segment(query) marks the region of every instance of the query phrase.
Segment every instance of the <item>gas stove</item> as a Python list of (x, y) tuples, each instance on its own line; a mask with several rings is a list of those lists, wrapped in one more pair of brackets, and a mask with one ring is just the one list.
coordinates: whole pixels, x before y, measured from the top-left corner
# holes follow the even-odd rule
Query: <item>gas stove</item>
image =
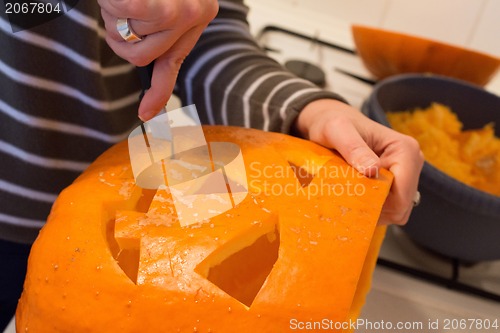
[(480, 262), (462, 262), (452, 258), (447, 257), (424, 248), (413, 241), (401, 228), (394, 226), (389, 228), (386, 236), (386, 240), (380, 254), (379, 264), (384, 266), (447, 288), (451, 290), (455, 290), (498, 302), (500, 303), (500, 260)]
[[(265, 26), (258, 34), (257, 39), (264, 50), (273, 58), (299, 75), (326, 89), (332, 90), (340, 94), (353, 106), (360, 109), (363, 102), (371, 92), (374, 78), (365, 68), (353, 48), (323, 40), (318, 36), (308, 36), (299, 32), (275, 26)], [(319, 73), (323, 74), (323, 80), (318, 82)]]

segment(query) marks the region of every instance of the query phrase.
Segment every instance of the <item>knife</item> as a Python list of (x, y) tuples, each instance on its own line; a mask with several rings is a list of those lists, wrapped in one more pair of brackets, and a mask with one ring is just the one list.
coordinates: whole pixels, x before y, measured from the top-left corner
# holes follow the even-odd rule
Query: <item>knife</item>
[[(129, 136), (129, 152), (132, 169), (136, 183), (140, 188), (157, 190), (162, 186), (166, 186), (171, 195), (180, 226), (186, 226), (197, 223), (204, 223), (212, 217), (234, 208), (239, 203), (248, 195), (248, 188), (245, 167), (241, 150), (238, 146), (230, 142), (207, 142), (195, 105), (189, 105), (181, 108), (160, 114), (138, 126)], [(144, 67), (137, 67), (142, 87), (141, 100), (151, 85), (151, 80), (154, 63)]]
[[(144, 96), (147, 91), (151, 86), (151, 82), (154, 65), (154, 61), (146, 66), (141, 67), (137, 67), (142, 89), (141, 93), (139, 97), (139, 102), (141, 102)], [(148, 138), (144, 124), (141, 120), (141, 129), (146, 145), (150, 159), (151, 164), (155, 163), (154, 162), (153, 156)]]
[[(173, 147), (173, 141), (170, 135), (170, 129), (167, 124), (165, 129), (160, 127), (154, 119), (146, 122), (141, 121), (140, 126), (133, 130), (130, 134), (128, 139), (129, 147), (129, 152), (132, 168), (137, 185), (143, 188), (150, 189), (157, 189), (162, 185), (167, 185), (167, 177), (165, 169), (163, 165), (163, 159), (171, 155)], [(138, 100), (141, 101), (146, 93), (150, 88), (154, 65), (154, 61), (147, 66), (137, 67), (137, 69), (142, 90)], [(162, 134), (166, 140), (161, 141), (162, 137), (158, 138), (157, 132), (163, 132)], [(170, 148), (165, 144), (167, 141), (171, 141)], [(158, 114), (166, 113), (165, 107)]]

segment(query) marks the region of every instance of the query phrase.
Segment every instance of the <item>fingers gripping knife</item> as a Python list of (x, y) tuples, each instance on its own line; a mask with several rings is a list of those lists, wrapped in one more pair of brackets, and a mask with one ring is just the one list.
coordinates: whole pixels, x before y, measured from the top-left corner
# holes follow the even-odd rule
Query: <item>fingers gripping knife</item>
[[(240, 148), (235, 144), (228, 142), (213, 142), (207, 143), (201, 125), (195, 106), (191, 105), (178, 109), (161, 113), (154, 118), (142, 124), (131, 132), (128, 139), (129, 153), (134, 177), (137, 185), (146, 189), (165, 189), (169, 191), (173, 199), (177, 216), (182, 226), (203, 222), (234, 207), (246, 197), (248, 186), (242, 154)], [(138, 68), (143, 89), (141, 98), (150, 87), (152, 72), (152, 64), (146, 67)]]

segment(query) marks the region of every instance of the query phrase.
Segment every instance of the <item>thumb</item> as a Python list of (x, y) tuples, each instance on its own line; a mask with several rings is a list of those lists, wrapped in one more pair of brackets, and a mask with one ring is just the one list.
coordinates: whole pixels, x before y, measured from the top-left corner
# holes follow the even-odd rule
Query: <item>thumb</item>
[(339, 126), (333, 127), (326, 132), (326, 138), (328, 146), (332, 147), (337, 150), (348, 163), (361, 173), (369, 177), (376, 176), (380, 165), (380, 159), (367, 144), (353, 124), (349, 121), (345, 121)]

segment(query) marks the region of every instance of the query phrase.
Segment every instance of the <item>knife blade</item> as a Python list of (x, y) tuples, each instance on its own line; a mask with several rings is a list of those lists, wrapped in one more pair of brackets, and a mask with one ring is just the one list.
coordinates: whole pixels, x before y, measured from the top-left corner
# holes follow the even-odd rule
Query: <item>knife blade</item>
[[(196, 223), (203, 223), (215, 216), (233, 208), (245, 198), (248, 193), (248, 187), (244, 163), (241, 150), (238, 146), (230, 142), (207, 142), (195, 105), (188, 105), (175, 110), (166, 111), (143, 123), (131, 132), (129, 136), (129, 154), (136, 185), (144, 189), (165, 190), (170, 193), (180, 225), (184, 227)], [(153, 64), (138, 69), (142, 87), (141, 100), (151, 85), (151, 81)]]

